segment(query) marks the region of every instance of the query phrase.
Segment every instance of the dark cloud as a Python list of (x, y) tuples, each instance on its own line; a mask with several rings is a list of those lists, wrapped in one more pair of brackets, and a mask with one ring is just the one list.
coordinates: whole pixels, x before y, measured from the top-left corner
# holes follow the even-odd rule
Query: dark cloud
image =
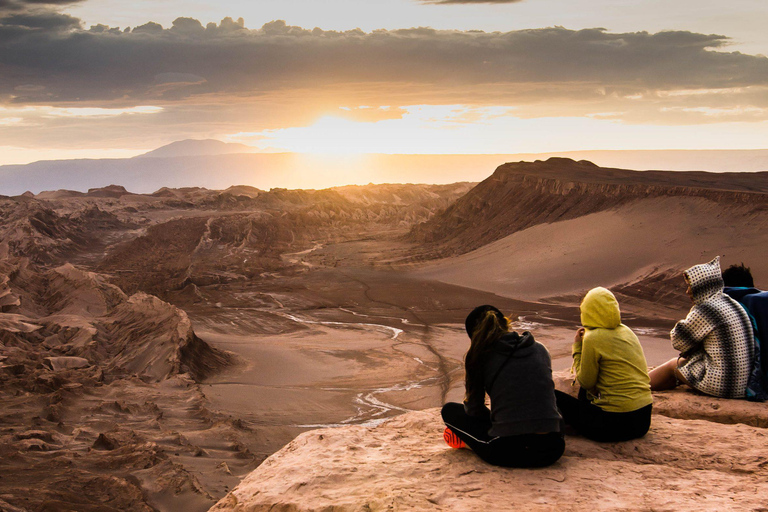
[(4, 11), (24, 11), (32, 9), (47, 8), (53, 8), (65, 6), (83, 2), (84, 0), (0, 0), (0, 12)]
[(70, 5), (82, 2), (86, 0), (17, 0), (18, 3), (28, 5), (36, 5), (57, 6), (61, 6)]
[[(599, 105), (646, 104), (658, 103), (657, 91), (768, 87), (768, 58), (726, 51), (727, 37), (682, 31), (614, 33), (601, 29), (571, 30), (560, 27), (509, 32), (443, 31), (426, 28), (337, 32), (291, 26), (276, 20), (255, 31), (245, 28), (242, 18), (204, 26), (192, 18), (178, 18), (169, 29), (151, 22), (127, 32), (101, 25), (87, 30), (78, 29), (73, 17), (47, 14), (48, 18), (19, 14), (0, 17), (0, 101), (24, 104), (140, 105), (199, 101), (246, 101), (292, 90), (317, 91), (325, 89), (363, 101), (364, 91), (384, 104), (398, 105), (452, 101), (470, 104), (507, 104), (546, 102)], [(664, 99), (665, 108), (672, 112), (676, 100)]]
[(0, 0), (0, 43), (17, 37), (29, 31), (45, 31), (49, 33), (67, 31), (81, 28), (81, 21), (77, 18), (65, 14), (59, 13), (57, 9), (67, 5), (77, 3), (84, 0)]
[(49, 31), (65, 31), (80, 28), (81, 22), (79, 19), (68, 15), (50, 11), (36, 12), (13, 14), (0, 18), (0, 24), (4, 26), (10, 26), (21, 27), (29, 29), (37, 29)]

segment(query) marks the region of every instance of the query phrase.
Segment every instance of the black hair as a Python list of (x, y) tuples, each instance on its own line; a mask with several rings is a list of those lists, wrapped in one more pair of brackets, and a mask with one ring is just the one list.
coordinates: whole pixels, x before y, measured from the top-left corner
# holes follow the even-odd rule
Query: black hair
[(488, 311), (491, 311), (499, 318), (500, 322), (504, 317), (503, 313), (497, 308), (491, 305), (482, 305), (473, 309), (465, 319), (465, 328), (468, 336), (472, 338), (475, 330)]
[(476, 308), (468, 315), (465, 321), (465, 327), (471, 340), (470, 347), (465, 356), (465, 390), (468, 396), (472, 393), (473, 388), (481, 377), (481, 367), (484, 356), (489, 352), (492, 345), (496, 340), (508, 332), (509, 326), (509, 321), (499, 309), (489, 305), (484, 305)]
[(723, 279), (725, 287), (739, 287), (752, 288), (754, 287), (754, 283), (750, 268), (741, 263), (740, 265), (732, 265), (722, 272)]

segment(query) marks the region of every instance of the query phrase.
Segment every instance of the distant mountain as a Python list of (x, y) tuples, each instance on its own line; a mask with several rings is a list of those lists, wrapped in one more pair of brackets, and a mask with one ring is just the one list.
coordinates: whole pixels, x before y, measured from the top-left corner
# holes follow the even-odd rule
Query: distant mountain
[(704, 170), (717, 172), (768, 170), (768, 150), (646, 151), (596, 151), (572, 153), (526, 154), (402, 155), (398, 154), (342, 155), (319, 155), (288, 153), (258, 153), (204, 154), (176, 156), (170, 154), (207, 147), (208, 151), (219, 152), (226, 148), (243, 148), (217, 141), (180, 141), (142, 156), (126, 159), (40, 161), (28, 164), (0, 166), (0, 195), (18, 195), (28, 191), (35, 193), (65, 189), (81, 192), (118, 183), (135, 193), (151, 193), (163, 188), (202, 187), (219, 190), (235, 185), (248, 185), (265, 191), (274, 187), (308, 189), (374, 183), (421, 183), (444, 184), (460, 182), (478, 182), (488, 177), (495, 168), (506, 162), (543, 160), (551, 156), (565, 156), (578, 160), (587, 159), (600, 166), (629, 169)]
[(133, 158), (158, 158), (181, 157), (196, 156), (219, 155), (239, 153), (251, 153), (255, 152), (254, 148), (246, 145), (234, 143), (227, 143), (213, 139), (198, 140), (192, 139), (188, 139), (171, 143), (149, 152)]
[[(476, 182), (485, 178), (499, 165), (510, 160), (510, 155), (315, 155), (287, 153), (236, 153), (232, 154), (88, 160), (58, 160), (0, 166), (0, 195), (18, 195), (28, 190), (33, 192), (65, 190), (85, 192), (92, 188), (104, 187), (117, 182), (136, 193), (152, 193), (164, 188), (203, 187), (221, 191), (233, 185), (245, 185), (266, 191), (274, 187), (293, 189), (316, 189), (347, 185), (364, 185), (370, 183), (421, 183), (444, 184), (469, 181)], [(252, 194), (237, 189), (236, 194)]]

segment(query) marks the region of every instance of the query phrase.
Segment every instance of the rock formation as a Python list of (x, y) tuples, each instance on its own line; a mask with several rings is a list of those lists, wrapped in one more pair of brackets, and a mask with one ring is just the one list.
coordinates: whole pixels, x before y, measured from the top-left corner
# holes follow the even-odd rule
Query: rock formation
[[(446, 510), (455, 511), (495, 510), (763, 510), (768, 499), (768, 454), (764, 453), (768, 434), (768, 408), (763, 404), (708, 398), (682, 389), (656, 394), (654, 415), (650, 432), (642, 439), (618, 443), (597, 443), (575, 435), (567, 435), (565, 456), (551, 467), (539, 469), (508, 469), (488, 466), (467, 449), (453, 450), (442, 441), (443, 426), (438, 408), (408, 413), (374, 427), (354, 426), (306, 432), (271, 457), (210, 510), (215, 511), (313, 511)], [(570, 382), (562, 374), (557, 385), (568, 391)]]
[[(221, 418), (205, 409), (205, 400), (194, 382), (235, 362), (233, 355), (213, 348), (196, 336), (185, 312), (155, 297), (140, 292), (129, 297), (102, 276), (67, 264), (47, 270), (24, 258), (8, 257), (0, 261), (0, 394), (4, 403), (0, 416), (0, 494), (14, 506), (0, 502), (0, 510), (152, 510), (166, 498), (185, 499), (196, 510), (205, 510), (214, 499), (185, 467), (174, 462), (160, 445), (168, 435), (178, 437), (172, 450), (203, 454), (202, 449), (174, 430), (187, 429), (202, 431), (201, 442)], [(225, 423), (213, 429), (211, 436), (232, 435), (233, 429)]]
[(467, 252), (534, 225), (572, 219), (613, 208), (641, 199), (661, 197), (694, 197), (708, 199), (722, 205), (749, 205), (756, 211), (764, 211), (768, 202), (768, 172), (754, 173), (726, 173), (637, 171), (603, 168), (587, 161), (575, 161), (565, 158), (551, 158), (545, 161), (510, 163), (499, 166), (492, 175), (446, 209), (428, 221), (414, 227), (408, 238), (429, 245), (429, 256), (448, 256)]

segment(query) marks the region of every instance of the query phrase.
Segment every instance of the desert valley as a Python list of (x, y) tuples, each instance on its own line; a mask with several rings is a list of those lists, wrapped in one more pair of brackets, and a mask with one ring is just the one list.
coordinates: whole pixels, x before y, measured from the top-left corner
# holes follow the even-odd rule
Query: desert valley
[[(752, 509), (765, 502), (768, 459), (758, 447), (765, 445), (768, 411), (763, 404), (702, 398), (684, 390), (657, 394), (653, 428), (645, 440), (599, 446), (575, 437), (559, 464), (545, 470), (497, 470), (449, 450), (443, 443), (437, 406), (463, 396), (464, 316), (478, 304), (494, 304), (510, 316), (517, 331), (531, 331), (550, 351), (559, 386), (568, 389), (573, 331), (579, 325), (578, 304), (585, 291), (600, 284), (616, 292), (624, 320), (639, 336), (650, 366), (677, 355), (669, 343), (668, 329), (689, 310), (680, 271), (721, 254), (724, 264), (750, 264), (758, 286), (768, 284), (768, 174), (620, 170), (563, 158), (502, 164), (482, 182), (441, 185), (397, 184), (337, 187), (323, 190), (164, 188), (150, 194), (134, 194), (117, 184), (84, 192), (58, 190), (0, 198), (0, 509), (11, 511), (123, 511), (288, 510), (473, 510), (492, 506), (493, 499), (520, 499), (527, 510), (582, 509), (604, 492), (601, 475), (609, 475), (614, 498), (599, 509), (654, 509), (690, 510), (711, 489), (710, 506)], [(555, 486), (569, 475), (584, 489), (583, 499), (532, 484), (544, 478)], [(648, 491), (631, 497), (637, 478), (643, 478)], [(496, 490), (478, 497), (473, 488), (498, 483)], [(673, 456), (675, 443), (688, 447), (689, 454)]]
[(606, 0), (132, 0), (0, 0), (0, 512), (463, 512), (520, 510), (538, 512), (768, 510), (768, 385), (764, 334), (768, 309), (743, 265), (740, 286), (726, 290), (744, 309), (720, 294), (718, 272), (740, 263), (750, 268), (757, 289), (768, 289), (768, 14), (764, 0), (645, 2)]

